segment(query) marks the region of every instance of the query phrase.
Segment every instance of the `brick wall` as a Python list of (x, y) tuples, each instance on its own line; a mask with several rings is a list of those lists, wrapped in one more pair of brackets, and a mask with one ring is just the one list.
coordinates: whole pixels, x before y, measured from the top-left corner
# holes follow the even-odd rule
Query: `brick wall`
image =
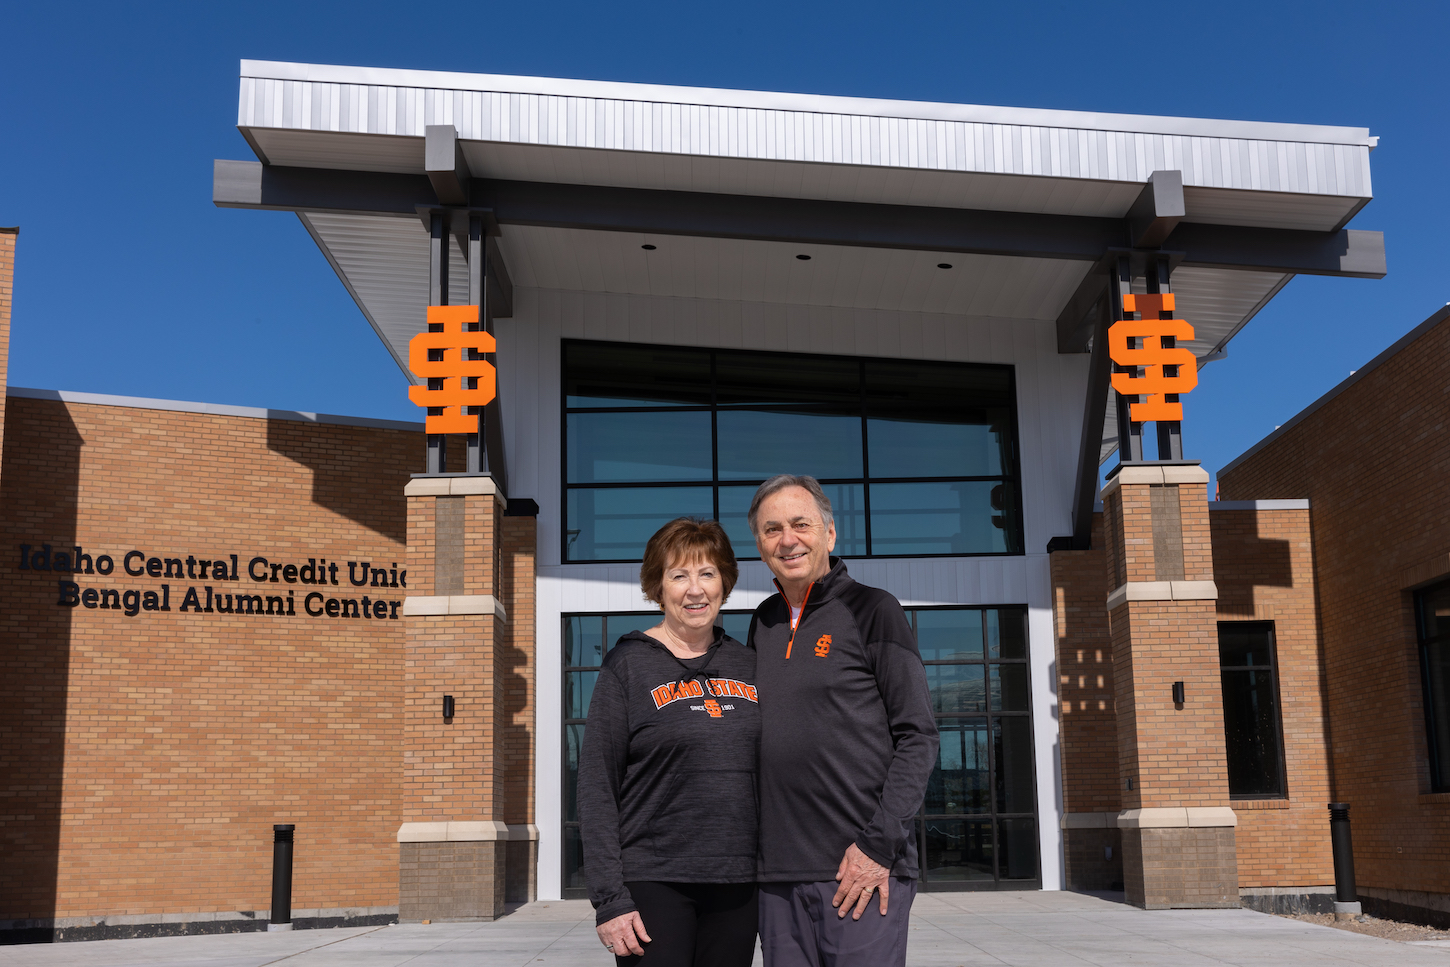
[[(296, 822), (295, 909), (384, 906), (397, 903), (402, 654), (403, 620), (305, 616), (307, 585), (270, 582), (272, 562), (305, 565), (310, 558), (339, 564), (338, 585), (315, 589), (330, 598), (359, 600), (364, 594), (402, 601), (405, 590), (349, 586), (346, 562), (405, 562), (404, 484), (420, 450), (418, 433), (14, 398), (9, 399), (0, 498), (0, 632), (6, 647), (0, 679), (0, 919), (254, 910), (270, 906), (271, 824)], [(240, 582), (127, 575), (123, 556), (134, 548), (159, 558), (238, 558)], [(186, 587), (222, 594), (294, 594), (290, 616), (182, 612)], [(169, 612), (57, 606), (60, 579), (73, 578), (86, 590), (169, 591)], [(73, 575), (19, 569), (20, 544), (112, 557), (113, 573)], [(265, 585), (248, 579), (248, 561), (267, 557)]]
[(1450, 322), (1443, 310), (1424, 333), (1262, 449), (1219, 477), (1222, 499), (1309, 498), (1311, 502), (1332, 756), (1330, 784), (1335, 799), (1351, 803), (1358, 882), (1363, 887), (1450, 893), (1450, 794), (1431, 795), (1420, 674), (1409, 588), (1450, 572), (1450, 449), (1445, 432), (1450, 422)]

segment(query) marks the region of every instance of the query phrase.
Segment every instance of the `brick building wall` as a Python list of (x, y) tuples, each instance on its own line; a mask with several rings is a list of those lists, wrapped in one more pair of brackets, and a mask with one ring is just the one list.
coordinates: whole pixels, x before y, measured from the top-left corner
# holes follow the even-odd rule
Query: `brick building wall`
[[(264, 910), (270, 905), (271, 824), (297, 823), (294, 909), (378, 908), (397, 904), (401, 761), (397, 733), (402, 704), (402, 619), (328, 617), (326, 599), (401, 601), (407, 590), (350, 586), (347, 562), (406, 567), (404, 485), (422, 450), (418, 432), (18, 398), (9, 398), (0, 497), (0, 635), (5, 648), (0, 704), (0, 921)], [(131, 550), (156, 559), (237, 561), (240, 581), (127, 574), (125, 556)], [(184, 600), (190, 586), (204, 605), (208, 585), (219, 608), (224, 594), (288, 596), (287, 615), (199, 613)], [(136, 609), (59, 605), (62, 579), (73, 579), (83, 591), (136, 591)], [(110, 556), (112, 574), (35, 570), (44, 544), (55, 554), (80, 546), (85, 569)], [(288, 583), (271, 565), (305, 566), (312, 558), (330, 566), (327, 588)], [(253, 557), (265, 557), (265, 584), (252, 581), (247, 568)], [(170, 610), (142, 610), (150, 591)], [(30, 545), (28, 569), (20, 569), (21, 544)]]
[[(1222, 499), (1310, 498), (1332, 757), (1329, 782), (1335, 799), (1351, 803), (1357, 875), (1361, 890), (1450, 910), (1443, 895), (1450, 893), (1450, 794), (1431, 793), (1411, 588), (1450, 575), (1450, 454), (1445, 435), (1450, 421), (1450, 310), (1442, 308), (1421, 327), (1219, 476)], [(1408, 893), (1439, 895), (1416, 901)]]

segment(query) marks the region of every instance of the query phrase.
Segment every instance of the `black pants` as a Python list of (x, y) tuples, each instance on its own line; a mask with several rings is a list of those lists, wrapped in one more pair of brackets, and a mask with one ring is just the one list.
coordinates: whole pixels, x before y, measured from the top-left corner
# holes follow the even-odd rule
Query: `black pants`
[(618, 967), (749, 967), (753, 958), (758, 922), (758, 896), (755, 884), (704, 884), (637, 881), (626, 883), (651, 942), (644, 945), (644, 956), (617, 956)]

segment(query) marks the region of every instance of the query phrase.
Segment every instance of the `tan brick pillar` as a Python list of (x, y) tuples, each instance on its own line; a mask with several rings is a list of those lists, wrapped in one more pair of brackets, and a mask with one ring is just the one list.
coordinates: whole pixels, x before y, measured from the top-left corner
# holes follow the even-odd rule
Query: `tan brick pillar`
[[(1111, 629), (1122, 810), (1119, 814), (1126, 895), (1130, 903), (1150, 909), (1239, 906), (1234, 814), (1229, 805), (1222, 714), (1214, 581), (1206, 488), (1209, 474), (1194, 465), (1123, 467), (1103, 490), (1106, 560), (1113, 589), (1107, 600)], [(1174, 682), (1183, 682), (1185, 702), (1174, 703)]]
[[(508, 645), (508, 616), (502, 600), (502, 522), (506, 502), (488, 476), (415, 477), (406, 487), (408, 510), (408, 596), (405, 602), (405, 655), (403, 719), (403, 823), (400, 828), (399, 915), (402, 921), (492, 920), (503, 912), (509, 827), (505, 817), (505, 791), (499, 754), (508, 719), (499, 664)], [(443, 718), (444, 695), (454, 697), (453, 717)]]

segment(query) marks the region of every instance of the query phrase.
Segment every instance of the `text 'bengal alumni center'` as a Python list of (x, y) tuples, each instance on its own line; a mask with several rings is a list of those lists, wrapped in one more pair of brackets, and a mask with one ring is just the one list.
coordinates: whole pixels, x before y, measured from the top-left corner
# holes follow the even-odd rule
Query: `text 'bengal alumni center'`
[[(394, 392), (418, 403), (418, 424), (10, 387), (3, 440), (4, 797), (0, 810), (0, 928), (75, 937), (256, 927), (269, 905), (272, 823), (296, 823), (295, 917), (300, 924), (495, 917), (507, 900), (583, 895), (574, 780), (592, 683), (611, 641), (656, 621), (637, 586), (644, 540), (676, 515), (719, 518), (743, 567), (723, 620), (737, 638), (772, 587), (744, 520), (753, 488), (778, 471), (816, 475), (835, 506), (838, 548), (859, 580), (889, 589), (908, 610), (927, 668), (943, 742), (918, 827), (925, 890), (1113, 888), (1143, 906), (1236, 905), (1264, 894), (1324, 895), (1333, 881), (1324, 804), (1333, 796), (1307, 496), (1212, 504), (1193, 454), (1192, 392), (1199, 371), (1297, 274), (1382, 277), (1383, 237), (1344, 226), (1370, 199), (1370, 134), (1361, 128), (1131, 116), (533, 78), (243, 61), (237, 123), (255, 158), (214, 162), (215, 205), (296, 213), (373, 329), (400, 366)], [(1279, 572), (1266, 580), (1253, 556), (1265, 539), (1284, 543)]]

